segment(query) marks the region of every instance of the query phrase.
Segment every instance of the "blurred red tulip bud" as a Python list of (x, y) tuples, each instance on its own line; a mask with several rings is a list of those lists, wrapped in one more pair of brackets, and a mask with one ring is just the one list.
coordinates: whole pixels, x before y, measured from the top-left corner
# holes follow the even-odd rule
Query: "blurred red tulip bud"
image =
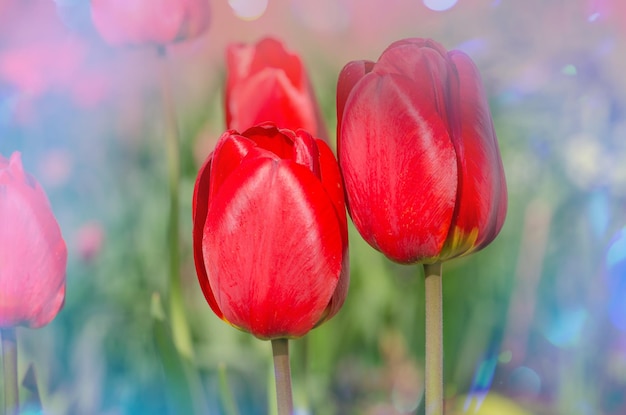
[(85, 262), (91, 262), (99, 255), (102, 250), (104, 239), (104, 230), (102, 226), (99, 222), (89, 222), (84, 224), (78, 229), (76, 237), (77, 241), (77, 251), (81, 259)]
[(240, 133), (230, 130), (224, 133), (198, 174), (193, 197), (193, 245), (197, 273), (202, 290), (213, 311), (221, 318), (236, 327), (263, 339), (299, 337), (336, 314), (344, 301), (348, 286), (348, 243), (344, 193), (338, 165), (328, 145), (301, 130), (294, 132), (265, 123)]
[(252, 126), (265, 122), (272, 122), (280, 128), (295, 130), (301, 128), (320, 138), (326, 139), (327, 135), (312, 87), (302, 60), (298, 55), (286, 50), (282, 43), (272, 38), (266, 38), (253, 45), (236, 44), (230, 45), (227, 51), (226, 110), (226, 118), (227, 128), (242, 131)]
[(171, 42), (193, 38), (201, 34), (208, 28), (210, 15), (208, 0), (91, 0), (91, 8), (92, 18), (96, 28), (105, 41), (113, 45), (135, 44), (133, 45), (148, 44), (164, 45)]
[(497, 236), (504, 222), (507, 204), (505, 176), (491, 116), (479, 72), (469, 57), (460, 51), (448, 51), (432, 40), (415, 38), (398, 41), (389, 46), (376, 62), (354, 61), (347, 64), (339, 76), (337, 97), (338, 119), (338, 156), (345, 182), (349, 212), (356, 227), (367, 242), (393, 260), (401, 263), (436, 262), (467, 254), (485, 247)]
[(64, 304), (67, 254), (66, 246), (48, 200), (43, 190), (34, 178), (23, 170), (19, 153), (14, 153), (9, 160), (0, 156), (0, 328), (24, 325), (35, 328), (49, 323), (57, 314)]

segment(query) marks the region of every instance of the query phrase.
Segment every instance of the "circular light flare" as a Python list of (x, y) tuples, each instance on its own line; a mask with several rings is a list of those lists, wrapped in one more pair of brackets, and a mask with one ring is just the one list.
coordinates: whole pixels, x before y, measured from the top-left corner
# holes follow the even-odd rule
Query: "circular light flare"
[(509, 384), (514, 393), (525, 396), (526, 397), (532, 399), (536, 398), (539, 394), (541, 390), (541, 378), (535, 371), (528, 367), (524, 366), (520, 366), (511, 373), (509, 380)]
[(614, 268), (626, 263), (626, 227), (621, 229), (617, 234), (612, 240), (609, 247), (606, 258), (606, 264), (610, 271)]
[(606, 267), (607, 289), (609, 296), (607, 307), (610, 320), (617, 329), (621, 331), (626, 331), (626, 301), (623, 301), (626, 297), (626, 228), (622, 228), (612, 239), (609, 245), (605, 260)]
[(600, 13), (597, 12), (590, 14), (587, 20), (590, 22), (595, 22), (600, 17)]
[(250, 21), (255, 20), (261, 17), (265, 12), (267, 8), (268, 4), (268, 0), (228, 0), (229, 5), (235, 14), (235, 15), (243, 20)]
[(445, 11), (450, 9), (456, 4), (458, 0), (423, 0), (424, 5), (428, 8), (434, 11)]

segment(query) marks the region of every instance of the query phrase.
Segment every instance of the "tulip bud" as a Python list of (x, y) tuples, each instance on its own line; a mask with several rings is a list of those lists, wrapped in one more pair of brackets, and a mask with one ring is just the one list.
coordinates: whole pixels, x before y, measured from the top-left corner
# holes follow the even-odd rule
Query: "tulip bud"
[(55, 317), (64, 304), (67, 250), (57, 222), (51, 210), (49, 202), (43, 190), (35, 179), (23, 170), (19, 153), (14, 153), (9, 160), (0, 156), (0, 328), (5, 328), (24, 325), (34, 328), (46, 325)]
[(460, 51), (447, 51), (435, 41), (424, 39), (407, 39), (393, 43), (382, 54), (377, 62), (356, 61), (346, 64), (339, 77), (337, 91), (338, 125), (338, 156), (345, 182), (349, 212), (357, 229), (367, 242), (393, 260), (402, 263), (433, 263), (475, 252), (490, 243), (500, 231), (506, 214), (507, 194), (503, 167), (491, 116), (479, 72), (469, 57)]
[(230, 45), (227, 52), (226, 109), (226, 120), (227, 128), (242, 131), (252, 126), (265, 122), (272, 122), (280, 128), (295, 130), (301, 128), (318, 137), (325, 138), (327, 136), (314, 93), (303, 63), (299, 56), (286, 50), (282, 43), (272, 38), (265, 38), (254, 45), (236, 44)]
[(96, 28), (105, 41), (113, 45), (119, 45), (130, 44), (134, 45), (149, 44), (164, 45), (176, 41), (197, 37), (207, 29), (209, 22), (209, 0), (91, 0), (91, 14)]
[(343, 188), (338, 165), (329, 147), (321, 140), (312, 138), (305, 130), (291, 131), (266, 124), (251, 128), (241, 133), (231, 130), (224, 133), (198, 174), (193, 197), (193, 243), (196, 268), (201, 288), (212, 310), (223, 320), (262, 339), (289, 338), (299, 337), (336, 314), (345, 299), (348, 283), (348, 237)]

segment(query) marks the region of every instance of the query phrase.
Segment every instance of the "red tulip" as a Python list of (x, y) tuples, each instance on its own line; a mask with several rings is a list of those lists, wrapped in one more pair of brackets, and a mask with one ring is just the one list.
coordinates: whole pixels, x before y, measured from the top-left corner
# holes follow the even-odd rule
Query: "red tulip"
[(105, 41), (112, 45), (133, 44), (154, 44), (163, 45), (174, 41), (192, 38), (200, 35), (207, 29), (209, 22), (209, 7), (208, 0), (91, 0), (91, 6), (92, 18), (98, 31)]
[(394, 43), (385, 50), (377, 62), (361, 61), (350, 62), (343, 68), (338, 81), (337, 105), (338, 111), (338, 156), (345, 182), (349, 212), (357, 229), (367, 242), (393, 260), (402, 263), (437, 262), (474, 252), (486, 246), (497, 236), (503, 224), (506, 212), (507, 194), (503, 167), (488, 105), (478, 70), (469, 57), (460, 51), (447, 51), (435, 41), (423, 39), (408, 39)]
[(226, 109), (226, 120), (227, 128), (242, 131), (252, 126), (265, 122), (271, 122), (282, 128), (296, 130), (300, 128), (310, 132), (317, 137), (326, 138), (327, 136), (314, 93), (301, 58), (296, 54), (287, 51), (282, 43), (272, 38), (265, 38), (254, 45), (234, 44), (229, 46), (227, 52)]
[(63, 305), (65, 296), (65, 278), (67, 254), (66, 246), (44, 191), (33, 177), (23, 170), (19, 153), (14, 153), (8, 161), (0, 155), (0, 246), (0, 328), (24, 325), (35, 328), (49, 323), (57, 314)]
[(201, 288), (212, 310), (223, 320), (262, 339), (299, 337), (336, 314), (345, 299), (348, 284), (347, 227), (343, 188), (338, 165), (328, 145), (301, 129), (295, 132), (266, 124), (251, 128), (240, 134), (232, 129), (224, 133), (198, 173), (193, 199), (193, 241), (195, 262)]

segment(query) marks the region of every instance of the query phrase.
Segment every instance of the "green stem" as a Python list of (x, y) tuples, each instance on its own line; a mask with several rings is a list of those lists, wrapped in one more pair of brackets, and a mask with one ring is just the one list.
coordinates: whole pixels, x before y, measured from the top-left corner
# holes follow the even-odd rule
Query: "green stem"
[(179, 353), (187, 358), (192, 358), (192, 348), (191, 337), (186, 319), (183, 300), (180, 273), (179, 213), (180, 209), (179, 197), (180, 189), (180, 141), (173, 95), (169, 75), (166, 48), (159, 48), (160, 59), (160, 78), (163, 108), (168, 174), (168, 181), (170, 197), (170, 208), (168, 226), (169, 276), (169, 318), (174, 342)]
[(441, 415), (444, 413), (443, 398), (443, 318), (442, 295), (442, 267), (441, 263), (424, 265), (425, 277), (425, 318), (426, 320), (425, 331), (426, 342), (425, 347), (425, 401), (426, 415)]
[(278, 415), (293, 415), (293, 406), (292, 389), (289, 356), (289, 350), (288, 339), (283, 338), (281, 339), (271, 339), (273, 354), (276, 389)]
[(4, 373), (4, 415), (17, 415), (19, 411), (18, 373), (17, 368), (17, 340), (15, 330), (13, 327), (0, 329), (0, 333), (2, 346), (2, 354)]

